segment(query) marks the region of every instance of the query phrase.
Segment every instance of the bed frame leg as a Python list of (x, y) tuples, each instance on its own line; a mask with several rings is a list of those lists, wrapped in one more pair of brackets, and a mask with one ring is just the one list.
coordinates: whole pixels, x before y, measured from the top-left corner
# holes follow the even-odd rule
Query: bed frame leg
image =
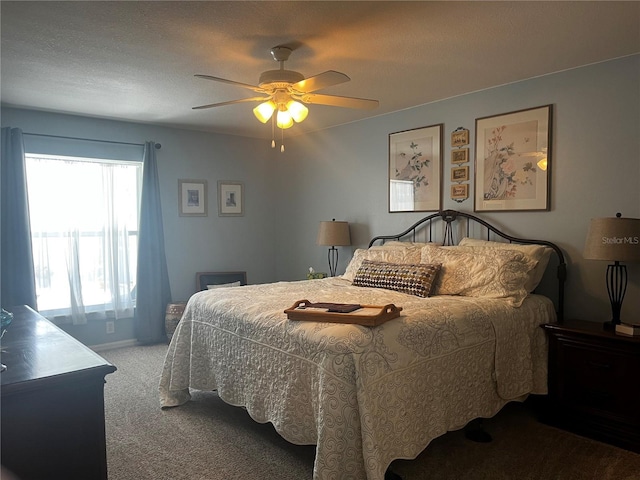
[(472, 441), (482, 443), (487, 443), (492, 441), (491, 435), (484, 430), (483, 421), (482, 419), (475, 419), (468, 423), (465, 427), (465, 434), (466, 438)]
[(392, 471), (391, 468), (388, 468), (385, 474), (384, 480), (402, 480), (402, 477)]

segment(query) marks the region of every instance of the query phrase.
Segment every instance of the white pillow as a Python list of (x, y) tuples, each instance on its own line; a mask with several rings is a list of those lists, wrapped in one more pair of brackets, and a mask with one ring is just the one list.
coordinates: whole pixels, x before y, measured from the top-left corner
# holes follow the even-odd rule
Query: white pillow
[(215, 284), (207, 285), (208, 290), (221, 288), (234, 287), (241, 286), (241, 282), (240, 281), (236, 281), (236, 282), (221, 284)]
[(505, 298), (513, 307), (519, 307), (528, 294), (525, 285), (536, 262), (523, 252), (505, 249), (488, 247), (470, 247), (448, 248), (433, 246), (424, 246), (422, 250), (421, 263), (442, 264), (440, 273), (436, 281), (434, 295), (457, 295), (490, 298)]
[(368, 249), (357, 249), (354, 254), (344, 273), (343, 278), (353, 282), (356, 274), (364, 259), (373, 261), (400, 264), (416, 264), (420, 263), (421, 257), (421, 248), (377, 248), (373, 247)]
[(487, 247), (500, 248), (519, 251), (523, 252), (533, 259), (537, 263), (528, 281), (525, 286), (528, 292), (533, 292), (542, 279), (551, 256), (554, 250), (550, 247), (542, 245), (532, 244), (521, 244), (500, 242), (476, 239), (465, 237), (460, 241), (459, 246), (482, 247)]

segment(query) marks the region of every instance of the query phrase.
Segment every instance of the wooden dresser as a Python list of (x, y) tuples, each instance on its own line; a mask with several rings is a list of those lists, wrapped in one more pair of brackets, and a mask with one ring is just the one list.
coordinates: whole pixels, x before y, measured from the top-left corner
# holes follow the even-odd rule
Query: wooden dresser
[(14, 317), (3, 338), (1, 360), (8, 368), (1, 374), (1, 464), (23, 480), (48, 479), (107, 480), (107, 472), (104, 409), (104, 390), (105, 376), (117, 369), (104, 359), (28, 307), (20, 306), (13, 309)]
[(611, 331), (605, 331), (600, 323), (572, 320), (566, 320), (562, 325), (550, 324), (543, 326), (549, 336), (549, 404), (544, 416), (548, 422), (563, 428), (640, 453), (640, 338), (623, 336)]

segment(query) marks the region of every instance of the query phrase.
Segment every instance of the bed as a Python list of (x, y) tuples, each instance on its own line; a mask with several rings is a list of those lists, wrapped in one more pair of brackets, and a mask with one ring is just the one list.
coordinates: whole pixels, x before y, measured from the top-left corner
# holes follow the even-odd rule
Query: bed
[[(357, 249), (343, 276), (201, 291), (191, 297), (170, 344), (159, 384), (161, 407), (175, 407), (190, 400), (190, 390), (216, 390), (224, 402), (245, 408), (256, 422), (271, 422), (280, 435), (294, 444), (317, 445), (312, 479), (354, 479), (383, 480), (392, 460), (415, 458), (435, 437), (464, 426), (474, 419), (492, 417), (509, 401), (523, 401), (530, 394), (547, 394), (547, 342), (541, 324), (562, 320), (565, 267), (563, 253), (553, 242), (515, 238), (472, 214), (448, 210), (427, 216), (402, 233), (374, 238), (367, 249)], [(289, 320), (283, 311), (302, 299), (319, 302), (371, 305), (391, 304), (403, 308), (400, 316), (373, 328), (352, 324)], [(551, 296), (535, 294), (535, 288), (555, 265), (557, 288)]]

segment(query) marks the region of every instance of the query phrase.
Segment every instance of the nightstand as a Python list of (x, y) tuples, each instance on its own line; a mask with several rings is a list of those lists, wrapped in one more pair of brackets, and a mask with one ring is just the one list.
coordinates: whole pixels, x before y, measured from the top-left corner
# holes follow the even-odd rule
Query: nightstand
[(542, 326), (549, 335), (549, 401), (543, 420), (558, 427), (640, 453), (640, 338), (623, 336), (610, 331), (605, 331), (601, 323), (576, 320), (566, 320), (561, 324), (547, 324)]

